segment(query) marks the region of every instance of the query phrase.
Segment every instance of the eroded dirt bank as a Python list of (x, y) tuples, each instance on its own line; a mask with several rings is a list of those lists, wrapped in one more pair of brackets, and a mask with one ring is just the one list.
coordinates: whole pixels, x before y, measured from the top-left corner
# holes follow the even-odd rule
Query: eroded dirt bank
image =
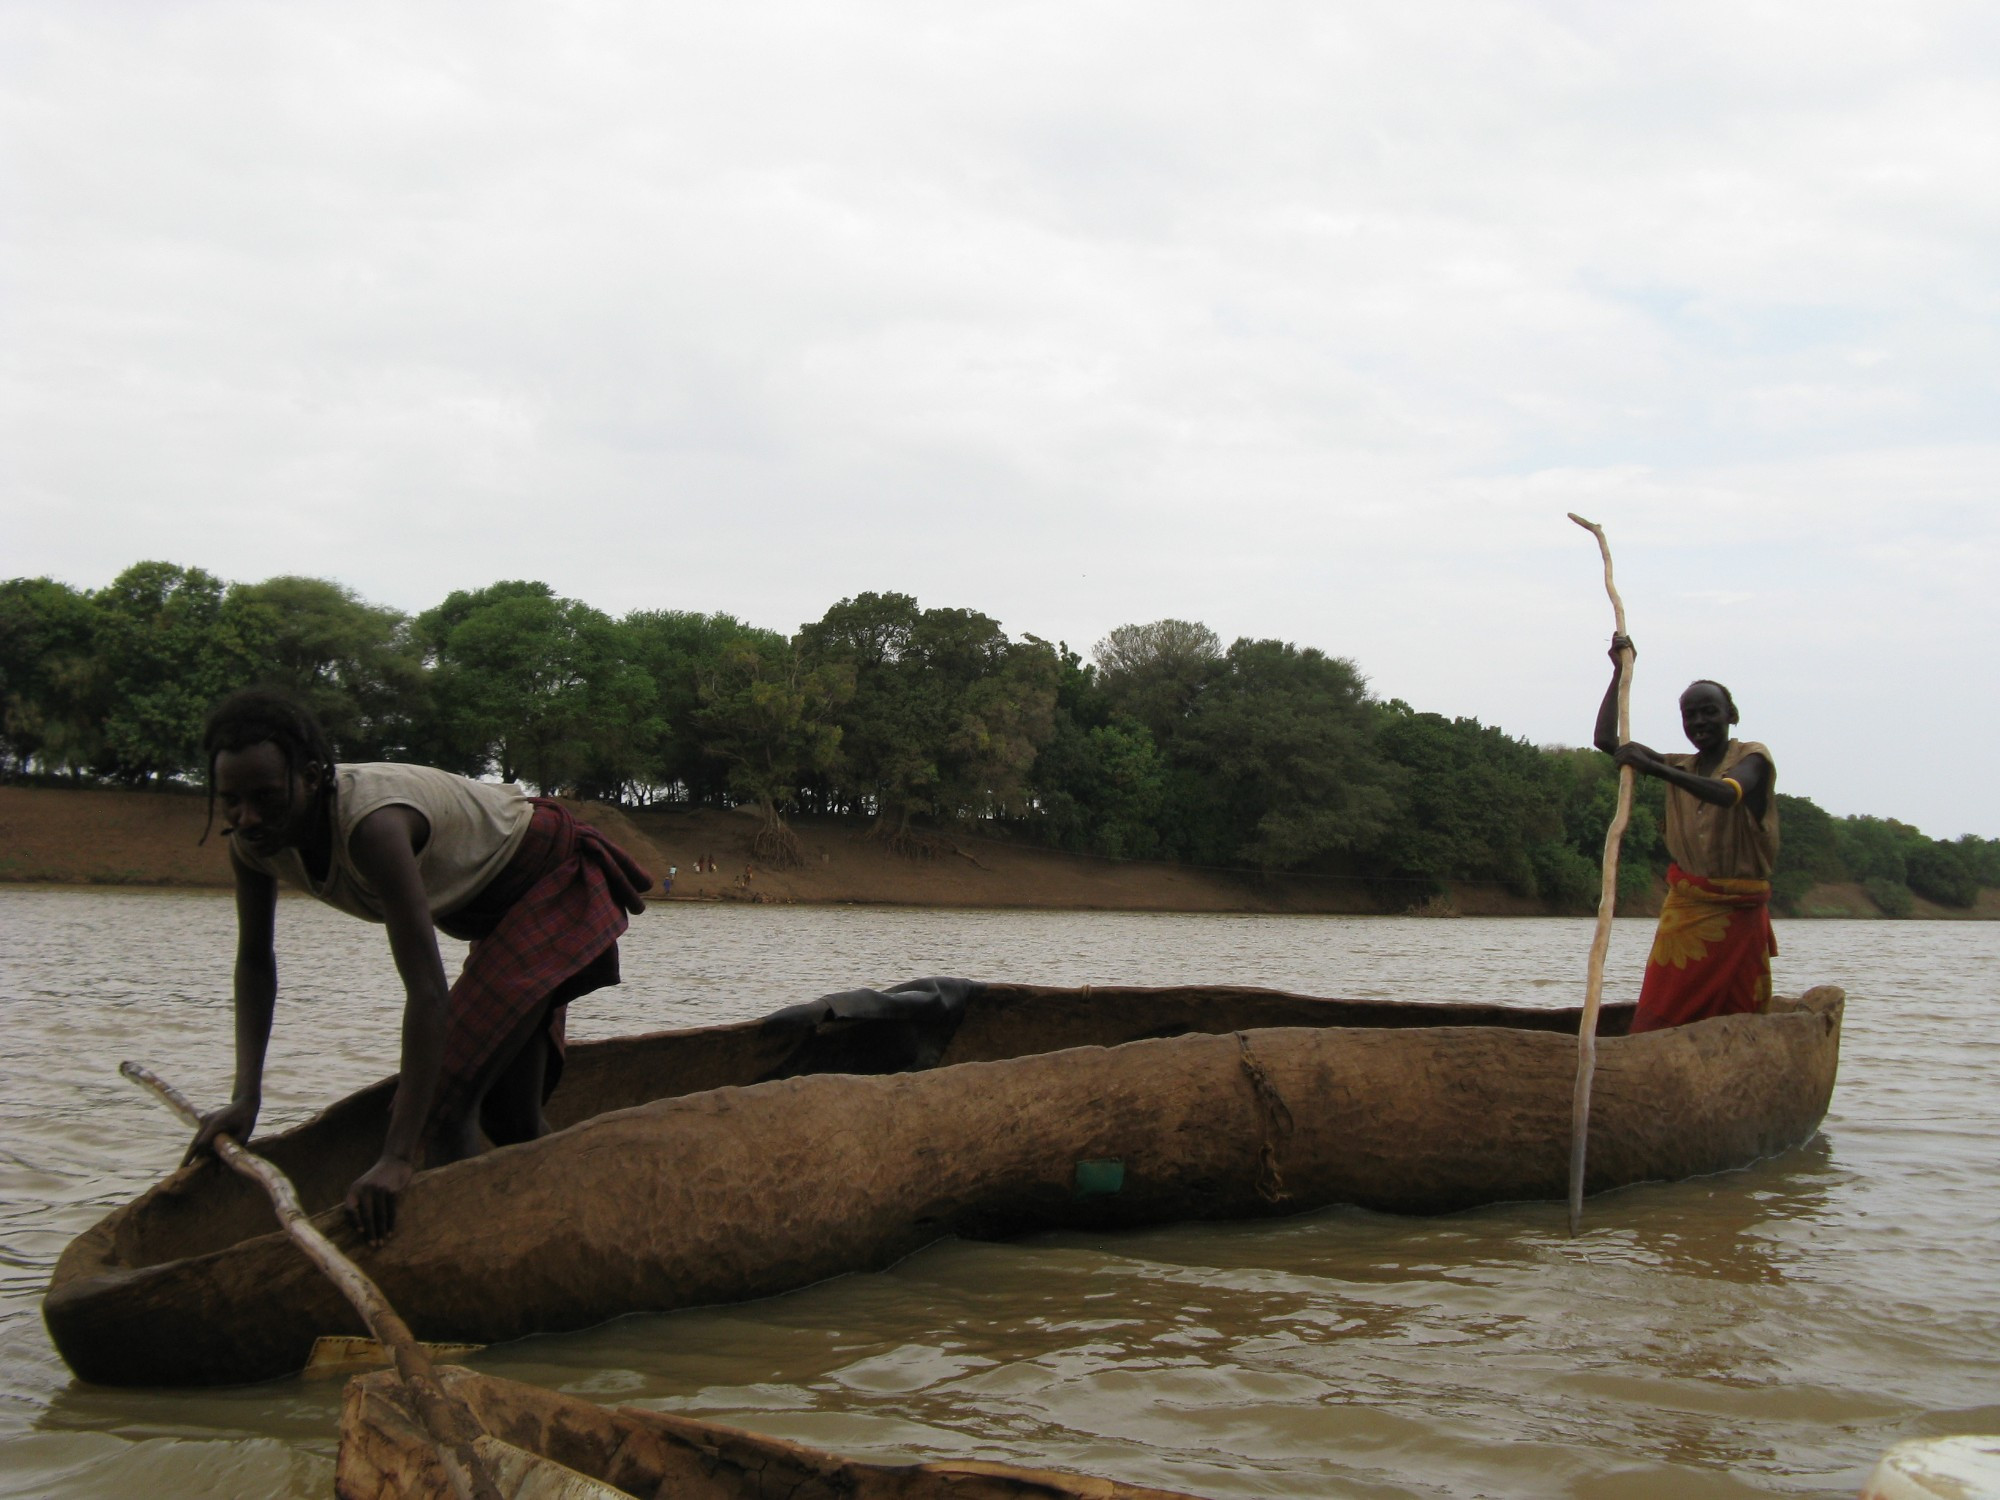
[[(802, 868), (770, 870), (749, 852), (756, 821), (748, 812), (628, 810), (576, 803), (577, 810), (626, 847), (658, 877), (677, 866), (673, 899), (1193, 912), (1380, 913), (1408, 910), (1416, 896), (1348, 880), (1253, 875), (1086, 858), (1000, 841), (959, 837), (942, 841), (935, 857), (917, 860), (889, 853), (840, 820), (799, 819), (795, 824), (807, 860)], [(200, 795), (0, 786), (0, 880), (54, 884), (224, 886), (230, 883), (225, 841), (218, 834), (201, 843), (207, 803)], [(1491, 886), (1461, 885), (1432, 910), (1473, 915), (1544, 915), (1548, 908)], [(1857, 887), (1825, 886), (1813, 891), (1801, 907), (1810, 915), (1871, 916), (1874, 908)], [(1915, 917), (2000, 917), (2000, 891), (1988, 889), (1971, 912), (1952, 911), (1918, 900)], [(1634, 916), (1658, 909), (1651, 901), (1622, 908)], [(713, 858), (716, 871), (696, 873), (695, 864)]]

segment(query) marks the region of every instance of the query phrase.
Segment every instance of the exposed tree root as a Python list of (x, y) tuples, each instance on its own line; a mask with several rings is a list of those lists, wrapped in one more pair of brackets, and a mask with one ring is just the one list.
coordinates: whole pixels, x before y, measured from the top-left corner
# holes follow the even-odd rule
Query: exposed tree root
[(879, 816), (858, 836), (862, 841), (876, 844), (893, 854), (916, 861), (934, 860), (942, 854), (956, 851), (949, 843), (911, 828), (906, 824), (892, 824)]
[(931, 836), (907, 829), (902, 829), (884, 835), (879, 841), (886, 850), (903, 858), (919, 861), (933, 861), (950, 848), (944, 842)]
[(1462, 915), (1456, 901), (1447, 893), (1438, 893), (1430, 896), (1420, 903), (1413, 904), (1406, 908), (1404, 915), (1439, 918), (1454, 918)]
[(788, 869), (799, 868), (805, 864), (803, 848), (795, 832), (781, 819), (764, 822), (753, 837), (751, 846), (753, 855), (766, 866), (776, 869)]

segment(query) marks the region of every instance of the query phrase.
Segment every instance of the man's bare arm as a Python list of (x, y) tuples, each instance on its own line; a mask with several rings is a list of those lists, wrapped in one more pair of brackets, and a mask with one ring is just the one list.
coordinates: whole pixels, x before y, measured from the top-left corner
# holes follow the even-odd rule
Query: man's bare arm
[(406, 992), (398, 1083), (383, 1151), (378, 1162), (351, 1187), (346, 1208), (367, 1240), (377, 1244), (393, 1230), (397, 1198), (416, 1171), (442, 1060), (450, 994), (416, 858), (416, 850), (429, 831), (424, 817), (413, 809), (399, 805), (382, 808), (360, 821), (348, 845), (353, 865), (381, 899), (391, 951)]
[(1722, 806), (1735, 805), (1739, 799), (1737, 787), (1741, 788), (1740, 800), (1756, 815), (1761, 817), (1767, 805), (1771, 778), (1769, 762), (1761, 755), (1748, 755), (1732, 769), (1728, 778), (1706, 777), (1668, 764), (1647, 748), (1634, 742), (1618, 748), (1613, 757), (1621, 765), (1629, 764), (1642, 774), (1653, 776), (1685, 790), (1707, 804)]
[(206, 1115), (184, 1158), (183, 1166), (211, 1148), (214, 1137), (222, 1133), (247, 1144), (261, 1108), (261, 1082), (275, 1010), (277, 971), (274, 947), (276, 882), (269, 876), (246, 867), (232, 855), (238, 935), (233, 975), (233, 1000), (236, 1069), (231, 1103)]
[(1615, 754), (1619, 747), (1618, 694), (1625, 669), (1624, 650), (1630, 648), (1636, 656), (1636, 649), (1628, 637), (1614, 633), (1609, 654), (1613, 663), (1611, 681), (1601, 702), (1595, 728), (1593, 742), (1596, 748), (1607, 754)]

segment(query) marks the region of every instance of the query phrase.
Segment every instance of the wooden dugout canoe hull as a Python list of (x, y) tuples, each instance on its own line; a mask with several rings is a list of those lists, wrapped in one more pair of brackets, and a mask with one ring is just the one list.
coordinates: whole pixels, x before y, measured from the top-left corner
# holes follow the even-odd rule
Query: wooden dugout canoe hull
[[(291, 1174), (321, 1227), (371, 1274), (422, 1339), (480, 1344), (591, 1325), (621, 1314), (754, 1298), (890, 1264), (932, 1240), (1289, 1214), (1339, 1203), (1414, 1214), (1565, 1195), (1577, 1012), (1323, 1000), (1242, 988), (1067, 990), (979, 985), (935, 1068), (885, 1075), (799, 1072), (828, 1030), (758, 1022), (577, 1045), (550, 1111), (557, 1134), (419, 1175), (402, 1202), (397, 1233), (377, 1251), (357, 1242), (336, 1205), (380, 1147), (389, 1081), (257, 1147)], [(121, 1386), (257, 1381), (301, 1369), (317, 1335), (362, 1331), (342, 1299), (277, 1229), (255, 1188), (212, 1162), (181, 1170), (80, 1236), (60, 1259), (43, 1307), (55, 1345), (81, 1378)], [(1594, 1095), (1588, 1191), (1735, 1168), (1803, 1143), (1815, 1133), (1834, 1088), (1844, 995), (1828, 986), (1759, 1014), (1625, 1037), (1631, 1007), (1606, 1007)]]
[[(608, 1408), (540, 1388), (446, 1366), (439, 1377), (493, 1436), (638, 1496), (677, 1500), (1192, 1500), (1183, 1494), (1086, 1477), (979, 1462), (881, 1464), (853, 1461), (819, 1449), (683, 1416), (629, 1407)], [(451, 1494), (442, 1465), (412, 1415), (393, 1376), (385, 1372), (349, 1382), (344, 1401), (335, 1488), (338, 1500), (444, 1500)]]

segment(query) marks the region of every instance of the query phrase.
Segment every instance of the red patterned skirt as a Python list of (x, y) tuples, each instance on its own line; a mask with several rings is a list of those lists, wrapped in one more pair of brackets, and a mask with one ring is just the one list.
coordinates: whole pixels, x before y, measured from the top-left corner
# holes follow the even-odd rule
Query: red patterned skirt
[(451, 991), (442, 1062), (431, 1113), (431, 1128), (460, 1121), (479, 1102), (473, 1089), (501, 1046), (533, 1015), (546, 1015), (546, 1043), (551, 1050), (544, 1081), (545, 1099), (561, 1076), (567, 1003), (596, 989), (620, 983), (617, 940), (644, 905), (641, 893), (652, 884), (650, 876), (616, 845), (553, 800), (537, 798), (531, 824), (508, 866), (467, 904), (436, 921), (441, 931), (472, 942), (465, 964)]
[(1634, 1034), (1724, 1015), (1763, 1011), (1772, 997), (1770, 959), (1778, 950), (1769, 915), (1770, 884), (1764, 880), (1711, 878), (1689, 875), (1673, 864), (1668, 871), (1668, 889), (1630, 1032)]

